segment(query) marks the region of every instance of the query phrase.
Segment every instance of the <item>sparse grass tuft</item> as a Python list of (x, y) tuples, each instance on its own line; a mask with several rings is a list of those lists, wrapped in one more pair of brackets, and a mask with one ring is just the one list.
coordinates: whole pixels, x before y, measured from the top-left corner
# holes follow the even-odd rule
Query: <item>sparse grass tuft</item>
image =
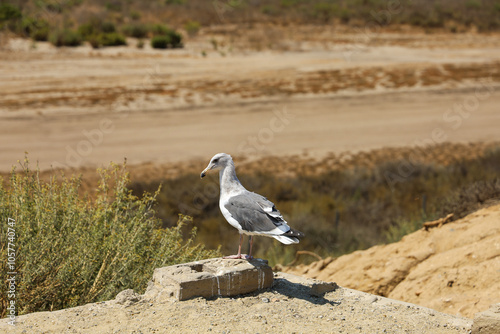
[[(203, 246), (194, 244), (196, 229), (192, 228), (192, 222), (189, 217), (179, 216), (177, 224), (164, 230), (153, 209), (159, 189), (154, 194), (146, 193), (139, 199), (127, 189), (129, 178), (124, 166), (113, 165), (106, 169), (99, 170), (100, 182), (94, 200), (78, 195), (81, 179), (75, 177), (59, 180), (54, 177), (47, 182), (41, 181), (38, 170), (31, 170), (26, 159), (21, 171), (13, 170), (6, 184), (0, 178), (0, 257), (7, 259), (7, 223), (9, 218), (16, 220), (15, 231), (16, 271), (18, 275), (16, 302), (20, 314), (38, 311), (55, 310), (113, 298), (119, 292), (130, 287), (142, 293), (155, 268), (178, 263), (218, 256), (218, 251), (208, 251)], [(2, 293), (0, 317), (5, 316), (6, 302)], [(183, 239), (182, 232), (186, 228), (190, 230), (189, 236)], [(7, 267), (1, 266), (1, 276), (6, 277)]]
[(140, 23), (134, 23), (132, 24), (126, 25), (122, 27), (122, 30), (125, 35), (130, 37), (139, 38), (143, 38), (147, 37), (149, 30), (147, 26), (147, 25)]
[(197, 35), (199, 31), (201, 26), (199, 22), (198, 21), (194, 21), (190, 20), (189, 21), (185, 23), (184, 28), (190, 37), (191, 36), (195, 36)]
[(49, 41), (55, 46), (59, 47), (66, 46), (73, 47), (81, 45), (82, 41), (81, 35), (73, 30), (67, 29), (57, 30), (51, 33), (49, 37)]

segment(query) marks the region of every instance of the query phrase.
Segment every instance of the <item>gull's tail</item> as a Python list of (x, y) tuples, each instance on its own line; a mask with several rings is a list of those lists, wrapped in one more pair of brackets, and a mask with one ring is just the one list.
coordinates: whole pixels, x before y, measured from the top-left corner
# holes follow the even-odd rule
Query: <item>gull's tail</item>
[(294, 244), (299, 243), (300, 239), (298, 238), (302, 238), (305, 237), (305, 234), (301, 232), (296, 230), (290, 229), (289, 231), (280, 235), (278, 235), (272, 236), (279, 241), (284, 244)]

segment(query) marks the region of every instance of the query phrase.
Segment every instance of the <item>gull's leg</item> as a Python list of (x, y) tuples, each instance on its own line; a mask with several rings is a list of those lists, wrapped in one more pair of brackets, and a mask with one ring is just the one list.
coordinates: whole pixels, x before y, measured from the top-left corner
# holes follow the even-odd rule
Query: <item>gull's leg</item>
[(238, 252), (237, 257), (240, 258), (241, 258), (241, 251), (243, 239), (243, 234), (240, 234), (239, 243)]
[(240, 237), (238, 250), (238, 254), (236, 255), (226, 256), (222, 258), (226, 259), (239, 259), (243, 258), (242, 253), (241, 255), (241, 250), (243, 239), (243, 234), (240, 234)]
[(252, 255), (253, 239), (253, 235), (250, 236), (250, 241), (249, 254), (246, 258), (251, 260), (252, 259), (253, 259)]

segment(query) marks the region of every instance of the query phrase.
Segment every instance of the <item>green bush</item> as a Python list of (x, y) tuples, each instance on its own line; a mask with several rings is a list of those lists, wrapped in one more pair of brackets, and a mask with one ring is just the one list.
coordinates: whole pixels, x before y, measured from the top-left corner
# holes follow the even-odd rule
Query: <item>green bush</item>
[(94, 17), (87, 22), (83, 24), (78, 27), (78, 33), (85, 39), (89, 38), (88, 37), (96, 35), (100, 33), (112, 33), (116, 32), (116, 26), (111, 22), (103, 22), (100, 18)]
[(140, 19), (141, 17), (141, 13), (137, 11), (133, 10), (131, 11), (130, 11), (129, 15), (132, 20), (136, 20), (135, 21)]
[(164, 35), (160, 35), (158, 36), (154, 36), (151, 40), (151, 45), (153, 48), (160, 49), (167, 49), (170, 42), (170, 38), (168, 36)]
[(173, 30), (167, 30), (169, 31), (165, 34), (159, 35), (154, 36), (151, 40), (151, 46), (154, 48), (160, 49), (173, 48), (178, 48), (182, 47), (182, 36), (177, 32)]
[(123, 35), (119, 33), (114, 32), (112, 33), (101, 33), (92, 35), (87, 37), (87, 41), (90, 43), (93, 48), (96, 48), (112, 46), (118, 46), (127, 45), (126, 39)]
[(36, 41), (47, 41), (49, 36), (50, 29), (49, 28), (49, 24), (46, 20), (42, 19), (38, 19), (30, 17), (24, 17), (21, 22), (21, 27), (23, 34), (30, 37)]
[(11, 20), (20, 19), (21, 17), (21, 13), (20, 9), (13, 5), (6, 3), (0, 3), (0, 22), (3, 22)]
[(121, 34), (114, 32), (110, 33), (105, 33), (98, 35), (98, 38), (100, 45), (105, 46), (116, 46), (127, 45), (125, 37)]
[(189, 20), (184, 26), (184, 28), (186, 31), (190, 36), (193, 36), (197, 35), (200, 29), (201, 25), (198, 21), (193, 21)]
[(314, 18), (322, 23), (329, 23), (330, 21), (335, 15), (338, 11), (338, 6), (335, 4), (333, 4), (325, 2), (315, 3), (312, 10)]
[(103, 22), (100, 28), (101, 31), (105, 33), (112, 33), (116, 32), (116, 28), (114, 24), (111, 22)]
[(186, 3), (186, 0), (165, 0), (165, 4), (170, 5), (181, 5)]
[(133, 24), (125, 25), (122, 29), (122, 31), (126, 36), (138, 38), (145, 38), (147, 35), (149, 31), (148, 27), (144, 24), (139, 23), (135, 23)]
[(177, 32), (173, 30), (166, 34), (168, 35), (170, 39), (171, 47), (176, 48), (180, 48), (183, 46), (182, 43), (182, 35)]
[(467, 9), (480, 9), (481, 7), (481, 2), (477, 0), (470, 0), (466, 1), (465, 5)]
[(110, 1), (105, 4), (105, 8), (110, 11), (120, 12), (122, 10), (122, 6), (121, 2), (117, 1)]
[(55, 46), (59, 47), (64, 46), (68, 46), (73, 47), (81, 45), (82, 41), (82, 38), (80, 34), (72, 30), (68, 29), (62, 30), (57, 30), (50, 34), (49, 41)]
[(165, 25), (161, 24), (155, 24), (151, 26), (150, 31), (151, 31), (153, 35), (166, 35), (172, 30)]
[(87, 40), (90, 36), (96, 35), (98, 31), (95, 26), (95, 25), (90, 22), (88, 22), (80, 25), (77, 30), (78, 32), (82, 37), (83, 38)]
[[(186, 224), (191, 224), (190, 217), (180, 216), (176, 226), (165, 229), (161, 228), (161, 221), (156, 217), (153, 208), (159, 189), (153, 194), (146, 193), (139, 199), (127, 189), (129, 178), (124, 166), (112, 165), (109, 169), (100, 170), (100, 183), (93, 199), (79, 195), (81, 180), (76, 177), (58, 179), (54, 177), (47, 181), (42, 181), (38, 171), (29, 170), (29, 165), (26, 160), (21, 171), (13, 170), (8, 181), (0, 180), (0, 257), (7, 260), (7, 243), (11, 242), (15, 251), (15, 269), (17, 276), (16, 304), (20, 314), (37, 311), (54, 310), (110, 299), (123, 289), (132, 288), (142, 293), (151, 277), (154, 269), (163, 266), (217, 256), (220, 252), (206, 250), (203, 246), (194, 244), (195, 230), (193, 229), (189, 238), (183, 239), (181, 231)], [(5, 317), (6, 301), (3, 297), (0, 317)], [(8, 227), (15, 230), (14, 240), (8, 240)], [(7, 277), (7, 266), (1, 266), (1, 277)], [(8, 226), (9, 219), (15, 220), (15, 226)]]

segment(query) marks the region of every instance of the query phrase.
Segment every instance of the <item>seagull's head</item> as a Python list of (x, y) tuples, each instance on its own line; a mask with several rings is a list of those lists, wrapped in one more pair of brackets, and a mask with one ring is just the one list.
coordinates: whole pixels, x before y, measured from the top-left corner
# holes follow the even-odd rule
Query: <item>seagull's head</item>
[(208, 165), (201, 173), (200, 176), (202, 178), (205, 176), (208, 171), (215, 169), (221, 169), (233, 163), (231, 156), (225, 153), (219, 153), (214, 156), (213, 156)]

